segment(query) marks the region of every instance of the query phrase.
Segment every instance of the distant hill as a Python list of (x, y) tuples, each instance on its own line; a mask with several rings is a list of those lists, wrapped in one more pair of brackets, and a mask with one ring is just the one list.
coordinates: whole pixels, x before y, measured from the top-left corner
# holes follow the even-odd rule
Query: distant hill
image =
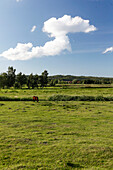
[(81, 82), (86, 82), (87, 85), (88, 83), (88, 81), (90, 85), (91, 81), (93, 84), (94, 82), (98, 84), (104, 83), (105, 84), (109, 84), (113, 83), (113, 78), (105, 77), (100, 77), (86, 76), (80, 76), (66, 75), (56, 75), (52, 76), (48, 76), (49, 80), (56, 80), (65, 81), (63, 82), (67, 81), (68, 82), (76, 80), (77, 83), (78, 81)]

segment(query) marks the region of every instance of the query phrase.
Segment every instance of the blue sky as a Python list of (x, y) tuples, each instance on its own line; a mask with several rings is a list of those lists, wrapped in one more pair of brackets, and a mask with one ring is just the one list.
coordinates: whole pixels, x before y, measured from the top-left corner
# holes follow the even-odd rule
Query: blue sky
[[(8, 66), (12, 66), (17, 69), (16, 73), (20, 72), (27, 74), (33, 73), (41, 74), (45, 69), (49, 71), (49, 75), (63, 74), (66, 75), (74, 75), (97, 76), (102, 76), (113, 77), (113, 0), (21, 0), (18, 2), (15, 0), (2, 0), (0, 3), (0, 25), (1, 23), (0, 32), (0, 73), (7, 71)], [(76, 21), (82, 20), (77, 29)], [(73, 18), (76, 18), (73, 26), (72, 23)], [(90, 20), (88, 24), (86, 24), (86, 20)], [(71, 24), (68, 28), (67, 23)], [(54, 20), (52, 19), (54, 16)], [(33, 30), (33, 26), (35, 26)]]

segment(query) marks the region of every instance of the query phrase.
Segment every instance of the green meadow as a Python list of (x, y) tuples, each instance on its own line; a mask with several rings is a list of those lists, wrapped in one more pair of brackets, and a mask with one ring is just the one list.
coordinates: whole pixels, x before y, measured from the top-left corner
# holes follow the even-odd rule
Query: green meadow
[(91, 96), (102, 96), (106, 97), (113, 96), (113, 87), (105, 86), (75, 86), (69, 86), (49, 87), (41, 89), (36, 89), (32, 90), (24, 89), (19, 90), (17, 89), (0, 89), (0, 96), (10, 97), (17, 98), (24, 98), (31, 97), (36, 94), (40, 100), (39, 102), (27, 101), (0, 101), (0, 169), (7, 170), (16, 170), (20, 169), (27, 170), (27, 169), (34, 170), (54, 170), (87, 169), (91, 170), (98, 169), (98, 170), (103, 169), (113, 169), (113, 101), (50, 101), (47, 99), (51, 96), (55, 95), (84, 96), (82, 95)]

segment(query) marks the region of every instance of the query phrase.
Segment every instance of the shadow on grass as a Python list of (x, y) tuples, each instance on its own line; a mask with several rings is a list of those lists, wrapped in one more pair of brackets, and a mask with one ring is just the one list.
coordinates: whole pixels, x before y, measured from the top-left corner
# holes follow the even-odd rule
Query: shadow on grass
[(69, 163), (68, 161), (67, 166), (73, 167), (71, 168), (82, 168), (84, 167), (79, 164), (74, 164), (70, 162)]

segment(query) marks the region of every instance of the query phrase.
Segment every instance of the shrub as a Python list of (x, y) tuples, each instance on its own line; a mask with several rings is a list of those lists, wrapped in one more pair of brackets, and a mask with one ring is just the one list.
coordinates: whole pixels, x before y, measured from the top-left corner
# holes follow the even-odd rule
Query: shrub
[(96, 99), (96, 101), (105, 101), (105, 97), (101, 96), (97, 96)]

